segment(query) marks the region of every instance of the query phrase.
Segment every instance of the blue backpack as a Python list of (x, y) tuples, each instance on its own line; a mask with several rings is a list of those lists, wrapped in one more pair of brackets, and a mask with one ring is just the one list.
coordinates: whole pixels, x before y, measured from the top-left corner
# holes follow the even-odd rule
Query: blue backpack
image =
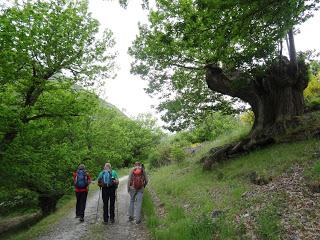
[(102, 183), (104, 187), (108, 187), (112, 186), (113, 183), (112, 178), (112, 173), (108, 171), (105, 170), (102, 175)]
[(88, 178), (86, 173), (85, 170), (78, 170), (76, 175), (75, 182), (75, 186), (78, 188), (86, 188), (88, 185)]

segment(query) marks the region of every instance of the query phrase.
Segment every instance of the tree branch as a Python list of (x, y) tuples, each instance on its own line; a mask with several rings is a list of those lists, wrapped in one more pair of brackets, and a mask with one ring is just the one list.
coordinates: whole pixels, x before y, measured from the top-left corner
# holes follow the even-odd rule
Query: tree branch
[(254, 91), (254, 87), (251, 83), (246, 84), (242, 84), (241, 87), (235, 86), (236, 81), (240, 79), (241, 72), (236, 72), (232, 73), (230, 77), (228, 77), (224, 74), (222, 69), (213, 64), (205, 65), (206, 70), (207, 68), (206, 80), (208, 87), (212, 90), (232, 97), (236, 97), (250, 104), (251, 106), (255, 104), (257, 99)]
[(68, 116), (77, 117), (82, 115), (76, 114), (55, 114), (45, 113), (43, 114), (37, 115), (27, 118), (26, 119), (27, 123), (28, 122), (32, 120), (36, 120), (42, 118), (47, 118), (62, 117), (70, 117)]

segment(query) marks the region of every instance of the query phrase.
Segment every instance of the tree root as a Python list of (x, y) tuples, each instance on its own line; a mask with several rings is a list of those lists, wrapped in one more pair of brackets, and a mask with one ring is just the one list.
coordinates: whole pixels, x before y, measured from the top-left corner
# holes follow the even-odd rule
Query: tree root
[(262, 148), (269, 145), (276, 143), (280, 143), (297, 141), (320, 137), (320, 125), (319, 121), (320, 115), (320, 111), (317, 111), (310, 114), (306, 114), (302, 116), (295, 118), (285, 122), (278, 123), (269, 128), (259, 132), (259, 134), (253, 131), (251, 133), (248, 137), (238, 142), (217, 147), (211, 149), (206, 156), (203, 157), (200, 161), (203, 165), (203, 170), (211, 170), (214, 165), (232, 158), (240, 156), (258, 148)]
[(225, 145), (220, 147), (214, 148), (210, 150), (208, 155), (201, 159), (200, 161), (204, 163), (203, 165), (203, 169), (206, 170), (211, 170), (213, 166), (214, 165), (221, 162), (225, 161), (231, 158), (237, 157), (248, 152), (257, 148), (266, 146), (271, 144), (275, 142), (273, 138), (269, 137), (253, 141), (250, 137), (236, 143)]

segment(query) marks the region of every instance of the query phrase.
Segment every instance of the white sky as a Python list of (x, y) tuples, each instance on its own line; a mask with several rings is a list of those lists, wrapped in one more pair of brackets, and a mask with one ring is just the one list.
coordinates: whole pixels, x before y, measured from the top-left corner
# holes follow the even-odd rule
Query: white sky
[(147, 22), (147, 11), (142, 9), (141, 2), (136, 0), (130, 1), (126, 10), (120, 7), (117, 0), (110, 1), (106, 0), (90, 0), (90, 10), (95, 18), (99, 20), (102, 28), (108, 28), (112, 30), (116, 43), (116, 48), (118, 52), (117, 63), (120, 69), (118, 70), (116, 79), (108, 80), (105, 87), (105, 91), (102, 95), (107, 101), (113, 104), (130, 116), (136, 116), (140, 113), (145, 113), (149, 112), (156, 116), (155, 110), (150, 107), (156, 104), (158, 100), (150, 98), (144, 91), (144, 88), (147, 87), (147, 82), (142, 80), (138, 76), (130, 75), (130, 65), (132, 58), (127, 54), (128, 48), (134, 40), (138, 32), (138, 22)]
[[(116, 42), (116, 47), (119, 54), (117, 61), (120, 68), (117, 74), (117, 78), (113, 80), (108, 80), (104, 89), (104, 93), (100, 96), (113, 104), (130, 116), (136, 116), (140, 113), (150, 112), (159, 119), (159, 117), (151, 106), (156, 105), (158, 101), (149, 97), (143, 90), (148, 84), (137, 76), (130, 75), (130, 63), (132, 59), (127, 53), (128, 48), (131, 44), (138, 32), (138, 22), (147, 22), (147, 11), (142, 9), (140, 0), (129, 0), (129, 5), (126, 10), (119, 6), (118, 0), (90, 0), (90, 10), (95, 18), (99, 20), (102, 28), (108, 28), (113, 31)], [(296, 48), (298, 52), (310, 49), (315, 49), (320, 52), (320, 31), (317, 30), (317, 26), (320, 26), (320, 12), (318, 11), (313, 18), (310, 19), (300, 27), (301, 33), (295, 37)]]

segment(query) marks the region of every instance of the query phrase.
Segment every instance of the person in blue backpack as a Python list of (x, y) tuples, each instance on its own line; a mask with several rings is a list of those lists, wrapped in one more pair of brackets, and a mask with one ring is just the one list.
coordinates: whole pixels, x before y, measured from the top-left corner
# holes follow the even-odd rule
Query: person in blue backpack
[(78, 218), (82, 223), (84, 220), (84, 214), (86, 205), (86, 201), (88, 192), (88, 186), (91, 182), (91, 180), (90, 175), (86, 172), (84, 164), (79, 164), (78, 168), (76, 169), (78, 170), (73, 173), (73, 180), (75, 188), (77, 202), (76, 203), (76, 218)]
[[(110, 217), (110, 222), (114, 224), (115, 218), (115, 208), (116, 190), (118, 186), (119, 182), (119, 180), (117, 172), (111, 168), (111, 163), (107, 162), (104, 167), (104, 170), (100, 172), (99, 176), (98, 177), (98, 184), (102, 189), (103, 209), (103, 219), (105, 224), (107, 224)], [(110, 202), (110, 209), (109, 206), (109, 200)]]

